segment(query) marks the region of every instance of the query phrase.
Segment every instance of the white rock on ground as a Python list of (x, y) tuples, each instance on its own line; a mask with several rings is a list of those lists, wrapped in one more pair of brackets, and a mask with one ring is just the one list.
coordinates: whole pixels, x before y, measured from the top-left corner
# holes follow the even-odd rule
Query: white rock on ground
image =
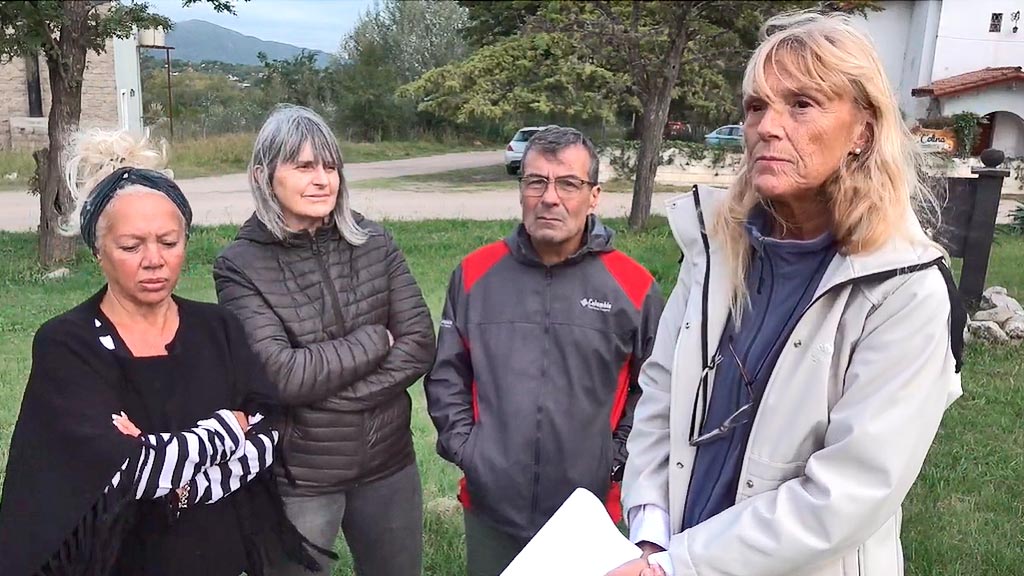
[(967, 326), (968, 330), (973, 338), (984, 342), (999, 343), (1007, 343), (1010, 339), (997, 322), (987, 321), (980, 321), (982, 322), (970, 321)]
[(985, 310), (993, 308), (997, 305), (991, 301), (991, 297), (996, 294), (1001, 295), (1006, 295), (1007, 291), (1006, 288), (998, 286), (993, 286), (983, 291), (983, 293), (979, 303), (979, 310)]
[(994, 308), (979, 311), (974, 316), (974, 321), (988, 321), (997, 323), (1001, 326), (1007, 321), (1016, 316), (1017, 314), (1014, 310), (1006, 306), (1001, 305)]
[(1003, 323), (1002, 328), (1008, 337), (1015, 340), (1024, 340), (1024, 314), (1019, 314)]
[(1024, 309), (1019, 302), (1008, 294), (1005, 288), (998, 286), (992, 286), (984, 291), (980, 303), (980, 311), (976, 312), (965, 330), (965, 342), (980, 340), (988, 342), (999, 343), (1024, 340)]
[(992, 294), (989, 300), (994, 304), (996, 308), (1005, 308), (1011, 311), (1015, 314), (1024, 314), (1024, 308), (1016, 299), (1004, 294)]
[(71, 272), (67, 267), (61, 267), (46, 274), (41, 278), (45, 281), (49, 281), (62, 279), (70, 276)]

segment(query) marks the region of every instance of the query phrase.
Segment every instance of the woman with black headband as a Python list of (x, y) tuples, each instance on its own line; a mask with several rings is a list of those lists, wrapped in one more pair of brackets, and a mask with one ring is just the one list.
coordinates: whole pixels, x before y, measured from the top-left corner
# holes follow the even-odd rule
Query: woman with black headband
[(286, 518), (269, 471), (278, 434), (264, 418), (277, 399), (235, 316), (218, 306), (192, 301), (172, 295), (182, 268), (192, 215), (187, 199), (176, 184), (162, 171), (163, 156), (126, 133), (90, 132), (74, 143), (77, 155), (68, 162), (67, 181), (74, 195), (80, 186), (89, 191), (80, 208), (79, 228), (83, 239), (97, 259), (108, 283), (86, 302), (44, 324), (35, 335), (31, 372), (11, 444), (0, 511), (0, 574), (7, 576), (54, 575), (189, 575), (230, 576), (263, 574), (265, 562), (284, 556), (316, 569), (302, 538)]

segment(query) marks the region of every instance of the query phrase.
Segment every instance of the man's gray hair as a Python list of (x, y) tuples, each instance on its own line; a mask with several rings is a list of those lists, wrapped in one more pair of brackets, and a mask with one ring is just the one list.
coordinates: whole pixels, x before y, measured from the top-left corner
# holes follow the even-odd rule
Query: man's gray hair
[(288, 231), (285, 225), (281, 207), (272, 187), (274, 175), (279, 165), (296, 163), (306, 143), (311, 146), (315, 162), (337, 167), (340, 182), (336, 205), (333, 212), (334, 221), (343, 238), (352, 245), (362, 245), (370, 235), (355, 222), (349, 204), (349, 196), (343, 171), (343, 159), (334, 134), (320, 115), (306, 107), (288, 104), (280, 104), (272, 111), (257, 135), (248, 171), (250, 187), (254, 199), (257, 218), (279, 239), (284, 239)]
[(567, 148), (579, 145), (585, 148), (590, 158), (590, 164), (587, 177), (590, 182), (598, 183), (598, 177), (600, 161), (595, 146), (591, 140), (578, 130), (570, 127), (548, 127), (534, 134), (528, 141), (523, 153), (521, 165), (525, 166), (526, 157), (534, 150), (549, 158), (554, 157)]

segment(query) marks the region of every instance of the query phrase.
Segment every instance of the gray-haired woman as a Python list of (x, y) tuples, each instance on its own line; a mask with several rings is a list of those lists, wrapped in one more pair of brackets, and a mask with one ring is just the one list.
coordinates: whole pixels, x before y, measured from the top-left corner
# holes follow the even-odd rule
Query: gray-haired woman
[[(311, 542), (330, 549), (341, 529), (353, 556), (357, 575), (419, 575), (422, 555), (422, 496), (410, 429), (411, 400), (406, 390), (429, 369), (436, 348), (432, 320), (421, 293), (392, 237), (380, 226), (351, 211), (342, 170), (342, 156), (331, 131), (319, 115), (301, 106), (281, 105), (270, 115), (257, 137), (249, 171), (256, 211), (214, 263), (214, 275), (219, 301), (237, 314), (288, 410), (282, 429), (283, 461), (278, 464), (286, 481), (281, 487), (288, 516)], [(329, 560), (324, 558), (322, 574), (331, 574)], [(289, 566), (278, 573), (292, 573)]]

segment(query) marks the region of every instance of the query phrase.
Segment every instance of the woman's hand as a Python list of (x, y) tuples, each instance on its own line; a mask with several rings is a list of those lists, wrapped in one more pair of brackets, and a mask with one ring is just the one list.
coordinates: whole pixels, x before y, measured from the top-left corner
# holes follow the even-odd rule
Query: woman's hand
[(244, 432), (248, 430), (249, 425), (249, 421), (248, 416), (244, 413), (240, 411), (232, 411), (232, 412), (237, 420), (239, 425)]
[(664, 570), (656, 563), (652, 564), (644, 557), (628, 562), (609, 572), (605, 576), (666, 576)]
[(141, 437), (142, 432), (127, 416), (123, 411), (118, 414), (112, 414), (112, 423), (122, 434), (136, 438)]
[[(142, 432), (127, 416), (123, 411), (119, 414), (112, 414), (112, 422), (117, 429), (123, 434), (133, 437), (137, 437), (141, 436)], [(244, 432), (248, 430), (249, 426), (249, 420), (247, 415), (240, 411), (232, 411), (240, 427)]]

